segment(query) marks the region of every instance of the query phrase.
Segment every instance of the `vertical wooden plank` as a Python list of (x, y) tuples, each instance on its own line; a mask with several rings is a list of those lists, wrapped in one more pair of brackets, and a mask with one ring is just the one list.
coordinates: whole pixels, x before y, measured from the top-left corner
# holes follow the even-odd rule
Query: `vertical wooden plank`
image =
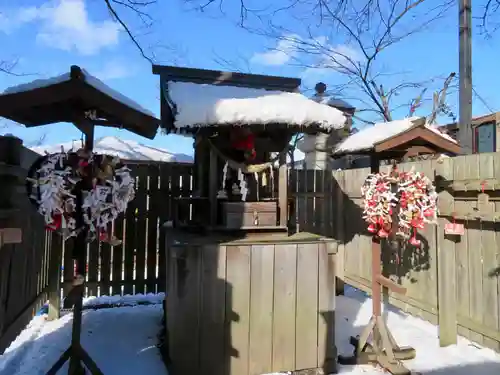
[(301, 232), (306, 231), (307, 225), (307, 206), (306, 208), (307, 200), (306, 196), (307, 190), (307, 170), (301, 169), (297, 171), (297, 197), (296, 201), (297, 219), (297, 223), (298, 231)]
[[(470, 221), (470, 225), (467, 221), (465, 224), (468, 231), (468, 248), (473, 251), (469, 251), (469, 274), (470, 278), (469, 289), (469, 295), (471, 299), (470, 304), (470, 318), (476, 323), (481, 324), (483, 319), (483, 268), (480, 256), (477, 250), (481, 242), (481, 231), (479, 223)], [(480, 171), (479, 154), (455, 157), (455, 168), (459, 163), (463, 164), (459, 168), (461, 173), (458, 177), (455, 172), (455, 180), (468, 179), (480, 179)], [(471, 340), (481, 344), (483, 343), (483, 337), (480, 333), (471, 332)], [(469, 205), (468, 210), (472, 211), (477, 208), (477, 201), (469, 201)]]
[(335, 343), (335, 255), (332, 249), (332, 244), (317, 244), (318, 274), (318, 302), (317, 306), (318, 316), (317, 334), (318, 339), (317, 344), (317, 366), (323, 369), (325, 374), (337, 373), (337, 351)]
[(112, 281), (111, 283), (112, 287), (110, 293), (112, 295), (122, 295), (123, 277), (124, 268), (123, 267), (124, 263), (123, 254), (124, 256), (125, 236), (125, 214), (120, 214), (113, 224), (113, 229), (114, 235), (118, 239), (122, 241), (122, 245), (112, 247)]
[(272, 347), (273, 341), (272, 337), (273, 319), (274, 260), (274, 245), (253, 245), (251, 250), (250, 305), (249, 373), (249, 375), (260, 375), (272, 372)]
[(227, 276), (226, 293), (226, 318), (229, 322), (232, 351), (231, 357), (229, 363), (231, 374), (247, 375), (249, 362), (248, 353), (250, 321), (250, 264), (251, 250), (250, 246), (227, 246), (227, 265), (226, 272)]
[(295, 342), (296, 338), (295, 329), (296, 295), (297, 248), (297, 244), (275, 244), (274, 281), (274, 300), (273, 323), (273, 372), (286, 371), (293, 370), (295, 365)]
[[(137, 232), (136, 234), (137, 205), (138, 199), (136, 194), (135, 199), (129, 202), (125, 215), (125, 241), (122, 246), (124, 253), (124, 261), (123, 268), (124, 266), (123, 278), (123, 295), (130, 295), (134, 293), (134, 274), (135, 260), (136, 244)], [(137, 189), (137, 179), (138, 169), (137, 165), (130, 166), (131, 168), (131, 173), (135, 181), (135, 186)]]
[(111, 266), (112, 248), (110, 244), (104, 242), (100, 242), (100, 252), (99, 275), (99, 295), (112, 295), (110, 292)]
[(73, 283), (75, 269), (73, 256), (72, 252), (73, 248), (74, 240), (73, 238), (66, 240), (63, 244), (63, 254), (64, 258), (63, 263), (63, 280), (64, 296), (66, 296), (71, 289), (72, 281)]
[(296, 314), (295, 333), (296, 339), (295, 360), (296, 362), (294, 370), (317, 368), (317, 354), (318, 332), (317, 327), (319, 318), (317, 309), (318, 303), (318, 243), (297, 244), (297, 298), (296, 303), (297, 309)]
[(228, 353), (226, 353), (227, 345), (225, 331), (226, 303), (226, 247), (213, 244), (205, 246), (202, 253), (202, 276), (201, 283), (203, 290), (201, 298), (202, 298), (200, 333), (200, 368), (202, 373), (208, 375), (215, 375), (226, 374), (227, 358)]
[(172, 197), (170, 185), (172, 181), (170, 181), (172, 172), (170, 163), (162, 163), (160, 166), (160, 192), (158, 209), (159, 221), (159, 235), (158, 244), (159, 248), (157, 264), (158, 264), (158, 277), (157, 292), (163, 292), (166, 290), (165, 281), (166, 260), (164, 247), (166, 243), (165, 238), (165, 230), (161, 228), (167, 221), (172, 220), (172, 215), (171, 211), (172, 203)]
[(141, 293), (142, 295), (145, 291), (145, 279), (146, 257), (146, 245), (147, 223), (147, 204), (148, 194), (147, 190), (148, 182), (148, 167), (146, 163), (138, 165), (136, 197), (135, 196), (137, 210), (136, 213), (136, 225), (135, 229), (136, 233), (135, 280), (135, 294)]
[(344, 294), (345, 260), (346, 255), (345, 246), (345, 221), (346, 221), (344, 185), (344, 172), (336, 172), (332, 177), (332, 197), (334, 197), (330, 205), (331, 215), (331, 220), (334, 221), (334, 226), (333, 231), (335, 234), (334, 239), (337, 240), (338, 248), (336, 267), (336, 275), (337, 279), (336, 286), (336, 294)]
[(87, 248), (88, 253), (87, 270), (87, 285), (88, 289), (87, 296), (98, 296), (97, 289), (98, 278), (99, 256), (99, 242), (97, 239), (89, 243)]
[[(488, 330), (499, 331), (499, 312), (498, 308), (499, 304), (499, 294), (497, 280), (491, 276), (492, 265), (497, 263), (496, 253), (498, 245), (496, 241), (496, 236), (494, 231), (495, 227), (494, 223), (490, 222), (481, 222), (481, 251), (480, 255), (481, 259), (483, 275), (483, 316), (482, 323)], [(494, 153), (485, 153), (479, 155), (480, 175), (482, 180), (494, 178)], [(483, 212), (495, 213), (495, 202), (491, 201), (488, 193), (481, 193), (478, 197), (478, 209)], [(484, 336), (483, 342), (485, 346), (496, 350), (500, 349), (500, 343), (497, 341)]]
[(318, 233), (316, 228), (315, 217), (315, 181), (318, 170), (305, 170), (306, 182), (306, 193), (305, 195), (306, 205), (305, 213), (306, 217), (305, 221), (305, 225), (302, 230), (313, 233)]
[(176, 285), (175, 289), (172, 294), (167, 297), (167, 301), (175, 294), (175, 319), (174, 323), (171, 327), (172, 341), (172, 360), (174, 364), (176, 373), (183, 374), (197, 374), (201, 373), (200, 367), (200, 324), (203, 317), (201, 316), (200, 293), (202, 293), (201, 275), (202, 259), (201, 254), (205, 247), (191, 246), (184, 246), (179, 248), (180, 252), (172, 261), (176, 263), (175, 281)]
[[(449, 222), (448, 218), (439, 218), (437, 229), (437, 267), (438, 273), (437, 277), (438, 287), (438, 310), (439, 336), (440, 346), (446, 346), (456, 344), (457, 340), (457, 303), (456, 296), (457, 292), (456, 287), (456, 270), (455, 247), (454, 239), (449, 237), (444, 234), (444, 226)], [(454, 203), (453, 196), (447, 191), (441, 191), (439, 194), (439, 207), (445, 207), (446, 212), (453, 211)], [(441, 164), (437, 166), (436, 175), (444, 176), (448, 171), (453, 170), (453, 159), (445, 159)]]
[[(289, 200), (291, 203), (290, 221), (289, 225), (290, 225), (291, 232), (296, 232), (298, 223), (298, 198), (297, 194), (298, 194), (298, 170), (293, 168), (289, 170), (290, 183), (290, 187), (289, 191), (290, 195)], [(274, 182), (272, 185), (276, 185)], [(273, 191), (273, 197), (275, 194)]]
[(328, 208), (326, 204), (325, 177), (328, 172), (324, 170), (316, 170), (314, 181), (314, 210), (312, 220), (313, 218), (315, 233), (320, 234), (326, 236), (328, 235), (327, 230), (327, 225), (328, 223), (326, 219)]
[(278, 200), (280, 215), (280, 226), (286, 226), (288, 223), (288, 167), (286, 157), (288, 153), (281, 153), (279, 160), (279, 196)]
[(216, 173), (218, 162), (218, 158), (214, 150), (211, 147), (210, 151), (209, 170), (209, 181), (208, 194), (210, 210), (210, 226), (216, 226), (217, 216), (216, 206), (217, 202), (217, 194), (219, 181), (218, 180), (218, 174)]
[(149, 184), (148, 188), (149, 196), (147, 214), (147, 255), (147, 274), (146, 293), (155, 293), (155, 288), (157, 281), (157, 255), (159, 251), (158, 236), (159, 227), (158, 216), (159, 209), (161, 206), (161, 200), (159, 188), (159, 174), (160, 172), (158, 163), (148, 165)]
[(53, 234), (51, 244), (51, 256), (50, 279), (49, 284), (50, 286), (49, 297), (48, 320), (52, 320), (60, 318), (61, 287), (60, 289), (61, 273), (61, 264), (63, 248), (62, 245), (62, 237), (56, 234)]

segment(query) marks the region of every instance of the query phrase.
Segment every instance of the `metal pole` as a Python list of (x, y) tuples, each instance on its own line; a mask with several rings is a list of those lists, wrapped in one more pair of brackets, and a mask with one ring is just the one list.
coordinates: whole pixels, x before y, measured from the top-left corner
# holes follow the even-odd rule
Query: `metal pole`
[(459, 141), (462, 148), (462, 154), (468, 154), (473, 152), (473, 136), (471, 122), (472, 124), (472, 56), (471, 33), (471, 0), (460, 0), (459, 3)]

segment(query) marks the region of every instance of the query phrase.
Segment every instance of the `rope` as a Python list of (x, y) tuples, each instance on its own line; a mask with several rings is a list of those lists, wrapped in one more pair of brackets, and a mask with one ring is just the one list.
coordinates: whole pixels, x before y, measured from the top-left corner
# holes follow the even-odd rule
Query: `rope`
[(235, 170), (241, 169), (242, 172), (246, 174), (260, 173), (267, 169), (271, 168), (275, 161), (279, 159), (283, 154), (287, 152), (287, 147), (283, 150), (275, 157), (268, 162), (265, 163), (248, 165), (243, 163), (239, 163), (229, 158), (220, 151), (213, 143), (213, 142), (208, 139), (207, 140), (212, 148), (221, 159), (227, 162), (228, 166)]

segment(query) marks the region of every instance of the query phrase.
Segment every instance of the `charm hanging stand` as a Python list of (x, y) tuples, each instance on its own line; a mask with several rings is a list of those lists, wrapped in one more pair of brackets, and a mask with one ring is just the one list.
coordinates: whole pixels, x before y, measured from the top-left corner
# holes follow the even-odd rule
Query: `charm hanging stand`
[[(382, 275), (381, 256), (381, 239), (376, 233), (372, 237), (372, 282), (371, 286), (372, 292), (372, 316), (369, 322), (359, 337), (350, 337), (350, 343), (355, 347), (353, 356), (347, 357), (339, 356), (339, 363), (347, 365), (377, 363), (386, 370), (395, 375), (409, 375), (412, 373), (402, 365), (401, 360), (407, 360), (415, 358), (416, 354), (415, 350), (410, 347), (400, 347), (391, 333), (382, 315), (382, 303), (381, 296), (383, 287), (395, 293), (402, 294), (407, 293), (405, 288)], [(371, 174), (379, 173), (379, 159), (372, 155), (371, 160)], [(371, 344), (367, 342), (370, 336), (372, 337)], [(393, 226), (397, 228), (397, 223), (393, 220)], [(397, 215), (392, 216), (397, 220)]]
[[(86, 239), (88, 229), (83, 229), (78, 234), (74, 240), (74, 252), (76, 264), (76, 276), (80, 276), (84, 279), (75, 279), (75, 284), (70, 292), (74, 301), (73, 313), (72, 334), (71, 343), (69, 347), (49, 370), (45, 375), (55, 375), (69, 359), (69, 364), (68, 375), (81, 375), (85, 374), (85, 369), (82, 365), (82, 362), (92, 375), (103, 375), (103, 373), (89, 355), (83, 348), (81, 344), (82, 316), (84, 288), (83, 280), (85, 279), (86, 267)], [(82, 179), (75, 188), (77, 219), (77, 227), (82, 228), (86, 228), (84, 224), (82, 208), (83, 199), (82, 194), (82, 190), (87, 187), (92, 185), (92, 175), (86, 175)], [(85, 133), (85, 151), (93, 151), (94, 126), (86, 121), (77, 127)]]

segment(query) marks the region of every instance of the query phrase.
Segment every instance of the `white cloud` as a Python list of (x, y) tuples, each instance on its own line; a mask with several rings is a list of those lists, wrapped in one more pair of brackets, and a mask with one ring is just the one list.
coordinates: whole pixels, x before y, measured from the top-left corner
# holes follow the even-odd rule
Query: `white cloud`
[(119, 61), (109, 61), (93, 73), (98, 78), (103, 81), (110, 80), (126, 78), (131, 76), (135, 74), (135, 69), (132, 67), (126, 65)]
[(12, 11), (8, 15), (4, 11), (0, 16), (0, 31), (10, 33), (23, 24), (35, 22), (39, 25), (38, 33), (36, 37), (37, 42), (53, 48), (61, 49), (67, 51), (75, 51), (83, 55), (94, 55), (104, 48), (108, 48), (117, 45), (119, 41), (120, 26), (111, 20), (95, 21), (91, 20), (87, 9), (84, 0), (54, 0), (46, 3), (39, 7), (32, 7), (22, 8)]
[(349, 68), (361, 61), (362, 61), (362, 56), (357, 50), (348, 45), (340, 44), (334, 47), (326, 44), (322, 44), (326, 52), (327, 52), (314, 62), (307, 68), (303, 70), (301, 77), (306, 80), (313, 81), (321, 80), (319, 79), (334, 72), (345, 72), (347, 67)]
[(304, 69), (301, 75), (303, 79), (308, 81), (319, 80), (326, 75), (344, 70), (343, 66), (348, 66), (353, 62), (362, 61), (362, 56), (357, 50), (350, 46), (345, 44), (332, 44), (327, 37), (321, 36), (310, 39), (305, 39), (295, 34), (285, 35), (279, 40), (274, 48), (267, 52), (255, 53), (250, 61), (255, 64), (278, 66), (286, 64), (293, 58), (303, 62), (308, 67)]
[(296, 53), (295, 47), (299, 38), (297, 35), (288, 35), (283, 37), (283, 39), (279, 40), (276, 47), (266, 52), (255, 53), (251, 59), (251, 63), (256, 64), (274, 66), (278, 66), (286, 64)]

